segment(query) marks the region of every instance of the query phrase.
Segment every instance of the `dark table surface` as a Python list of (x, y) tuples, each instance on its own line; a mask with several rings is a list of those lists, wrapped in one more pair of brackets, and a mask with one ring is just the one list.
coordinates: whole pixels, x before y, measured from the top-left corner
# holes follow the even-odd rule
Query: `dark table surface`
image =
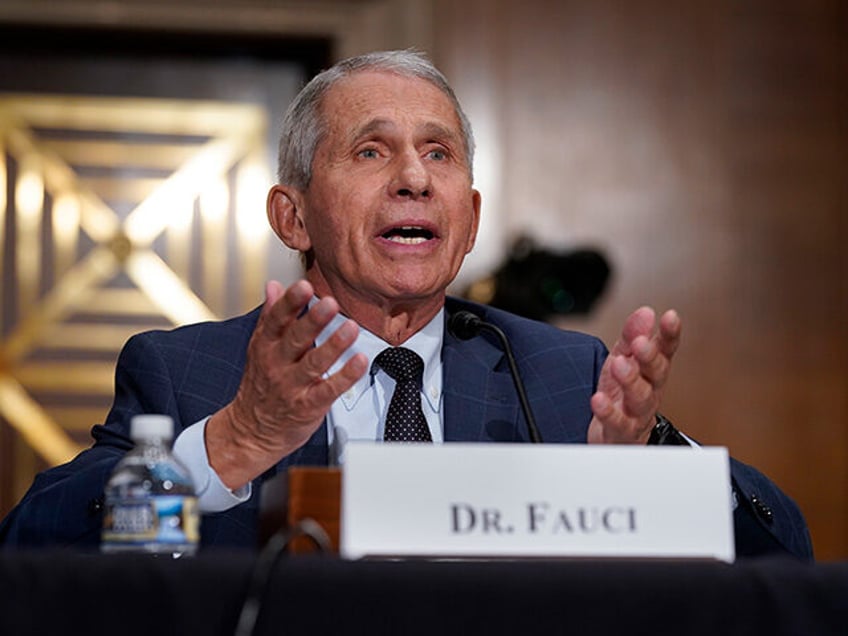
[[(548, 560), (512, 561), (344, 561), (334, 557), (285, 556), (271, 563), (251, 554), (219, 553), (179, 559), (125, 555), (87, 555), (56, 552), (0, 553), (0, 635), (70, 634), (93, 635), (234, 634), (246, 599), (249, 595), (259, 603), (255, 634), (551, 634), (634, 635), (691, 634), (848, 635), (848, 563), (813, 564), (771, 559), (741, 561), (731, 565), (712, 562)], [(268, 577), (261, 576), (265, 564)]]

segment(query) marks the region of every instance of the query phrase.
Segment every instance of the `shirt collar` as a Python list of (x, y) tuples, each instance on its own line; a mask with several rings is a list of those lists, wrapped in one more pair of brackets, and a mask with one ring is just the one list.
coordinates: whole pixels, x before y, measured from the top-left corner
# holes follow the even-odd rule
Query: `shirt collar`
[[(439, 412), (442, 390), (441, 354), (444, 331), (444, 307), (425, 326), (401, 345), (416, 352), (424, 360), (423, 393), (430, 408), (435, 412)], [(335, 373), (356, 353), (364, 353), (368, 360), (370, 370), (377, 355), (391, 345), (360, 325), (358, 338), (339, 358), (330, 368), (325, 376)], [(348, 391), (341, 395), (340, 399), (349, 411), (373, 384), (373, 371), (360, 378)], [(323, 344), (348, 318), (339, 312), (314, 340), (317, 346)], [(313, 296), (310, 307), (319, 299)]]

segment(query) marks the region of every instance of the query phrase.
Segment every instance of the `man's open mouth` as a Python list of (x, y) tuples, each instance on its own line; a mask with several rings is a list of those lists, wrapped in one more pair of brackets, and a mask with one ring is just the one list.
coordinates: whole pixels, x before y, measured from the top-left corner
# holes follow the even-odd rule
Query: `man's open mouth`
[(417, 226), (402, 226), (392, 228), (380, 235), (386, 239), (393, 242), (409, 245), (415, 245), (434, 239), (434, 234), (431, 230)]

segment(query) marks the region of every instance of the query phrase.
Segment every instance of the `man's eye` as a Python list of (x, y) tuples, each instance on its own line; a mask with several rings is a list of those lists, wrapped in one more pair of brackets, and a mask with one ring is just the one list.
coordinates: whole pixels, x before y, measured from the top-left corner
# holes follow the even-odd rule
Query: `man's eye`
[(446, 159), (447, 155), (445, 151), (439, 149), (436, 149), (429, 151), (428, 156), (432, 159), (439, 161)]
[(377, 150), (373, 148), (365, 148), (367, 149), (360, 150), (358, 154), (360, 157), (367, 158), (376, 158), (379, 156)]

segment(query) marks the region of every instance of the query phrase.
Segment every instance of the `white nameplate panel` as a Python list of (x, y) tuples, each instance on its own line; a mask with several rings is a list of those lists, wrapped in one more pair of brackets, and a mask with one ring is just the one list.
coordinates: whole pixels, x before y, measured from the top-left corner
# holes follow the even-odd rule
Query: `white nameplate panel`
[(411, 556), (487, 558), (504, 557), (705, 558), (732, 562), (735, 558), (728, 454), (725, 448), (450, 443), (438, 445), (351, 443), (346, 447), (342, 481), (340, 552), (346, 558)]

